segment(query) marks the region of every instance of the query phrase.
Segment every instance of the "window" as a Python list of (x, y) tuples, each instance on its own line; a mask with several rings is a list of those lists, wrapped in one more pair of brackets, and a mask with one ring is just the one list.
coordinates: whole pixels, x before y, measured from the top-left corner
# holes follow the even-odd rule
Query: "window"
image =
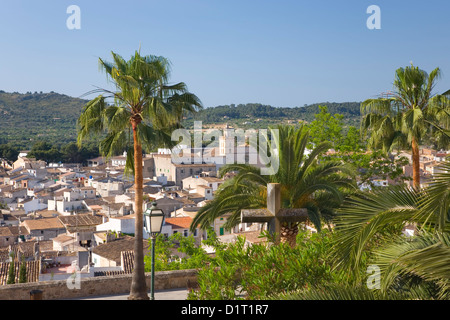
[(188, 230), (184, 230), (184, 237), (188, 237)]

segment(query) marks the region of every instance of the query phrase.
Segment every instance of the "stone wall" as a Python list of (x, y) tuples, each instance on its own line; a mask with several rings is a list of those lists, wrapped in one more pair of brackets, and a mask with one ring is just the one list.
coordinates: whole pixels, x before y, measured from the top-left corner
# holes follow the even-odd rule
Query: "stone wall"
[[(35, 290), (42, 290), (42, 300), (55, 300), (68, 299), (82, 297), (122, 294), (129, 293), (132, 275), (128, 274), (126, 275), (121, 275), (85, 278), (80, 278), (79, 288), (69, 289), (66, 280), (47, 281), (41, 282), (18, 284), (6, 285), (0, 286), (0, 300), (30, 300), (30, 291)], [(183, 270), (155, 272), (155, 290), (159, 290), (181, 288), (186, 288), (197, 281), (197, 270), (191, 269), (189, 270)], [(146, 272), (146, 278), (147, 288), (150, 288), (150, 282), (151, 274)]]

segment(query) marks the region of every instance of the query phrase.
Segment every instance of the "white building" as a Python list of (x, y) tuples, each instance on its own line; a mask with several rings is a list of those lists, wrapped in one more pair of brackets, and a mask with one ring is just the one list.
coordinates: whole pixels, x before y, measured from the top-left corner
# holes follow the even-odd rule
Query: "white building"
[(26, 200), (22, 202), (23, 204), (23, 208), (27, 214), (30, 212), (42, 210), (47, 208), (48, 206), (42, 199), (34, 198), (32, 199)]
[(113, 231), (128, 234), (134, 234), (135, 232), (135, 214), (131, 214), (133, 215), (129, 215), (117, 217), (110, 217), (108, 221), (105, 221), (101, 224), (96, 226), (96, 230), (99, 231)]
[(223, 183), (224, 183), (224, 180), (219, 178), (213, 177), (192, 176), (182, 180), (183, 185), (183, 189), (188, 190), (195, 189), (199, 186), (204, 186), (212, 188), (212, 191), (215, 192), (219, 186)]

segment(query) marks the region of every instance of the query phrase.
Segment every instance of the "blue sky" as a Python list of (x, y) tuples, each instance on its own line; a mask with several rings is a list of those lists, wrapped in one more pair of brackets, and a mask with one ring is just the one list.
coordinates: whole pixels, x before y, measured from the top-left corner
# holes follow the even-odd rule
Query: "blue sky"
[[(414, 1), (348, 0), (337, 1), (263, 0), (169, 0), (87, 1), (75, 0), (41, 1), (1, 0), (0, 5), (0, 90), (24, 92), (29, 91), (53, 91), (77, 97), (98, 86), (107, 87), (106, 77), (98, 70), (98, 57), (110, 60), (110, 52), (114, 51), (128, 59), (141, 45), (141, 53), (166, 56), (173, 64), (172, 82), (186, 82), (191, 92), (198, 95), (205, 107), (235, 103), (261, 103), (281, 107), (291, 107), (320, 102), (361, 101), (391, 89), (395, 70), (413, 63), (428, 72), (438, 66), (444, 75), (436, 87), (436, 93), (450, 89), (450, 21), (448, 17), (450, 2), (445, 0)], [(70, 30), (66, 27), (67, 7), (73, 4), (81, 8), (81, 30)], [(381, 30), (370, 30), (366, 27), (367, 9), (371, 5), (378, 5), (381, 10)]]

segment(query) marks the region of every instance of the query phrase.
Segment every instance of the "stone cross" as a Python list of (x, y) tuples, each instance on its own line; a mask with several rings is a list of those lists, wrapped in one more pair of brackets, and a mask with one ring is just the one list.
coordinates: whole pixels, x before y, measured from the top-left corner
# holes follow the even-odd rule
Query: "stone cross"
[(281, 225), (284, 222), (298, 222), (305, 221), (308, 216), (307, 210), (303, 208), (285, 209), (281, 209), (281, 185), (277, 183), (269, 183), (267, 186), (267, 208), (255, 209), (245, 209), (241, 210), (241, 223), (268, 223), (268, 230), (271, 235), (275, 235), (275, 243), (280, 243)]

